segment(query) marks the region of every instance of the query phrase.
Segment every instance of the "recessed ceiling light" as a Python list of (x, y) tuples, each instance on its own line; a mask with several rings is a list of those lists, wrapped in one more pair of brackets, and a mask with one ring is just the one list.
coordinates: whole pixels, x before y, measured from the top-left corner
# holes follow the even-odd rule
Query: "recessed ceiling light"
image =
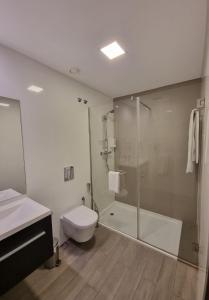
[(80, 69), (77, 67), (72, 67), (69, 69), (69, 73), (73, 74), (77, 74), (80, 73)]
[(0, 103), (0, 106), (7, 107), (9, 107), (11, 105), (7, 103)]
[(116, 41), (100, 49), (101, 52), (106, 55), (109, 59), (113, 59), (125, 53), (125, 52), (119, 44)]
[(34, 92), (39, 93), (43, 91), (43, 88), (33, 85), (29, 86), (27, 89), (30, 91)]

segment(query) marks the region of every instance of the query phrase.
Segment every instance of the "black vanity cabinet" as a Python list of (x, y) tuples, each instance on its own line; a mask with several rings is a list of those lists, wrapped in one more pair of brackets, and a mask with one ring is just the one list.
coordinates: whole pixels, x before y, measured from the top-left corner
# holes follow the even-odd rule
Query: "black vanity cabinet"
[(53, 244), (52, 231), (51, 214), (37, 222), (6, 238), (0, 242), (0, 296), (4, 293), (27, 276), (42, 264), (49, 258), (53, 255)]

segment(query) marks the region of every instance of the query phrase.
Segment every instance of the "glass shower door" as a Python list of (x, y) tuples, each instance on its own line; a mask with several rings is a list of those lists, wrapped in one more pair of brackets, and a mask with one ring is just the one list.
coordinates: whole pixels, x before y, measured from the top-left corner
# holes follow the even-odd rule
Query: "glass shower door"
[(162, 91), (145, 95), (140, 98), (140, 115), (139, 120), (140, 126), (139, 166), (140, 196), (139, 231), (140, 240), (194, 264), (197, 264), (197, 252), (195, 252), (194, 245), (197, 240), (196, 221), (197, 193), (196, 174), (186, 174), (187, 148), (187, 144), (189, 117), (192, 108), (195, 107), (195, 101), (188, 97), (181, 98), (178, 90), (173, 89), (169, 91), (169, 95)]

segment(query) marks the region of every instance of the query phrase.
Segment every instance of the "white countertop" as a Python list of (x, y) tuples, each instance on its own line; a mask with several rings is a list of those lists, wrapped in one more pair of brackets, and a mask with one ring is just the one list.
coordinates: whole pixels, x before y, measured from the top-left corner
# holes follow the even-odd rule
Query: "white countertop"
[(13, 198), (8, 202), (7, 200), (4, 205), (3, 201), (0, 206), (0, 241), (27, 227), (42, 219), (47, 216), (51, 214), (51, 210), (42, 205), (26, 196), (22, 194), (22, 197)]

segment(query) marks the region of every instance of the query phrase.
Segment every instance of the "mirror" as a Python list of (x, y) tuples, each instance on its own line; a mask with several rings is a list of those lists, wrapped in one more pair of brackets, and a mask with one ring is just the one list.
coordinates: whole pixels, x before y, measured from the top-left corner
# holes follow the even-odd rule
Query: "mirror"
[(20, 101), (2, 97), (0, 97), (0, 191), (10, 189), (12, 189), (20, 193), (26, 193), (26, 184), (25, 171), (24, 156), (22, 134), (21, 118)]

